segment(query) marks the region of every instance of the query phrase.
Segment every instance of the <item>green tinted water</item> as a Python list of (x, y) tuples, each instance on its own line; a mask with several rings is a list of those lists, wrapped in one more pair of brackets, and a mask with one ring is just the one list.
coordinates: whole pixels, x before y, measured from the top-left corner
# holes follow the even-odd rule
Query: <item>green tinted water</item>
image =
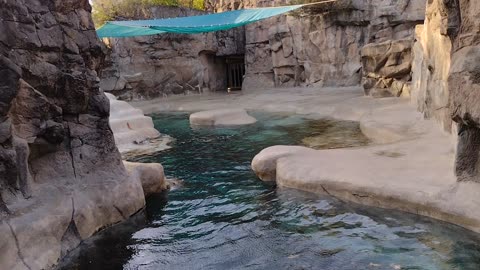
[(348, 146), (364, 145), (368, 142), (358, 132), (358, 127), (350, 122), (321, 122), (302, 119), (301, 117), (258, 114), (259, 123), (239, 128), (213, 128), (191, 129), (188, 122), (188, 115), (180, 113), (154, 115), (154, 121), (157, 128), (177, 139), (172, 149), (149, 156), (139, 158), (135, 161), (163, 163), (167, 176), (183, 180), (183, 187), (149, 198), (147, 203), (146, 218), (107, 230), (85, 244), (74, 258), (64, 265), (64, 269), (326, 269), (338, 270), (351, 269), (480, 269), (480, 242), (477, 235), (458, 227), (433, 220), (400, 212), (364, 207), (340, 201), (331, 197), (284, 189), (278, 189), (257, 179), (250, 169), (250, 161), (262, 148), (279, 144), (301, 144), (308, 137), (317, 137), (315, 147), (326, 148), (343, 146), (342, 137)]

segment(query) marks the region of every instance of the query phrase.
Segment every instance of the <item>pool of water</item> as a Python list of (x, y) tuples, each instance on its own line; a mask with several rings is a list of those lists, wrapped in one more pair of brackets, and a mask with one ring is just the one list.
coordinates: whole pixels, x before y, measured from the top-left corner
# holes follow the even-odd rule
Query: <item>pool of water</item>
[[(399, 212), (366, 207), (340, 201), (332, 197), (279, 188), (259, 181), (250, 169), (250, 160), (263, 148), (278, 144), (300, 144), (313, 134), (317, 137), (316, 147), (323, 148), (338, 147), (341, 136), (352, 136), (355, 126), (339, 122), (340, 126), (353, 127), (347, 133), (344, 128), (333, 128), (326, 135), (321, 121), (306, 120), (298, 116), (255, 114), (260, 121), (256, 124), (238, 128), (190, 128), (187, 114), (179, 113), (154, 115), (154, 123), (159, 130), (176, 138), (172, 149), (152, 155), (136, 158), (135, 162), (162, 162), (168, 177), (182, 180), (182, 186), (165, 194), (158, 194), (147, 199), (146, 217), (141, 216), (126, 223), (107, 230), (88, 241), (59, 268), (66, 269), (318, 269), (326, 270), (367, 269), (480, 269), (480, 240), (478, 235), (458, 227), (430, 219)], [(365, 145), (365, 140), (360, 137), (358, 141), (347, 140), (348, 146)], [(325, 142), (318, 143), (318, 136), (325, 136)]]

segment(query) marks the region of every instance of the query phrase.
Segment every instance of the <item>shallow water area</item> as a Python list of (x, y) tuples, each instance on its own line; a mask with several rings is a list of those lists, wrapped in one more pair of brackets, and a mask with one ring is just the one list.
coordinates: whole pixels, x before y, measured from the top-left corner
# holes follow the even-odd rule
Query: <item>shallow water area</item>
[(161, 194), (150, 197), (147, 202), (146, 219), (108, 229), (83, 245), (69, 262), (63, 265), (62, 269), (336, 269), (480, 269), (480, 239), (478, 235), (458, 227), (434, 220), (400, 212), (366, 207), (340, 201), (332, 197), (279, 188), (259, 181), (250, 169), (250, 163), (255, 154), (270, 145), (299, 145), (309, 137), (316, 136), (316, 148), (332, 148), (346, 146), (361, 146), (367, 143), (358, 133), (355, 123), (336, 122), (332, 120), (310, 120), (294, 115), (282, 115), (258, 113), (252, 114), (259, 120), (256, 124), (233, 128), (191, 128), (186, 113), (164, 113), (153, 115), (155, 126), (164, 133), (174, 137), (173, 148), (161, 152), (135, 158), (134, 161), (162, 163), (168, 177), (181, 179), (183, 184), (167, 194)]

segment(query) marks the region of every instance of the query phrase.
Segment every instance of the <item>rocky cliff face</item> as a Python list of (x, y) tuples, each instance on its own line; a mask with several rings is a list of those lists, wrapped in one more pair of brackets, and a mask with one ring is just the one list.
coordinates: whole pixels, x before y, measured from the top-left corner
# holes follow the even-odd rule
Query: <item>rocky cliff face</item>
[[(123, 99), (137, 99), (161, 97), (165, 95), (178, 94), (200, 93), (209, 91), (224, 90), (226, 85), (225, 56), (232, 55), (242, 55), (244, 51), (244, 28), (232, 29), (234, 30), (195, 35), (167, 34), (144, 37), (109, 39), (110, 52), (108, 58), (107, 68), (101, 73), (101, 88)], [(160, 18), (190, 16), (203, 14), (203, 12), (184, 8), (170, 7), (157, 7), (140, 13), (142, 18)]]
[[(343, 86), (358, 85), (362, 80), (367, 94), (380, 96), (408, 94), (410, 89), (410, 75), (412, 58), (411, 50), (415, 25), (423, 21), (425, 13), (425, 0), (372, 0), (366, 1), (340, 0), (334, 3), (314, 5), (304, 8), (300, 11), (266, 20), (246, 27), (246, 68), (245, 89), (253, 89), (261, 87), (310, 85), (325, 86)], [(267, 0), (259, 1), (218, 0), (209, 2), (212, 10), (221, 11), (247, 7), (277, 6), (287, 4), (295, 4), (306, 1)]]
[(418, 110), (424, 113), (425, 117), (436, 119), (447, 132), (458, 133), (458, 139), (455, 165), (455, 172), (459, 181), (471, 181), (480, 182), (479, 164), (480, 140), (480, 113), (478, 103), (480, 99), (478, 92), (480, 85), (478, 77), (480, 50), (480, 22), (477, 17), (480, 13), (480, 2), (467, 0), (432, 0), (427, 2), (426, 17), (424, 24), (417, 26), (416, 35), (416, 41), (413, 49), (414, 55), (413, 67), (412, 102), (417, 105)]
[(458, 124), (458, 140), (456, 166), (456, 174), (459, 181), (471, 181), (480, 182), (480, 106), (480, 21), (478, 17), (480, 13), (480, 2), (473, 0), (453, 0), (444, 2), (448, 19), (444, 28), (451, 39), (452, 43), (452, 51), (450, 69), (450, 74), (448, 78), (448, 89), (450, 96), (448, 106), (451, 118)]
[[(244, 82), (244, 90), (270, 87), (293, 86), (351, 86), (363, 83), (366, 93), (375, 96), (392, 96), (409, 95), (411, 77), (412, 49), (415, 25), (423, 22), (425, 14), (425, 0), (372, 0), (366, 1), (340, 0), (336, 2), (310, 6), (289, 14), (273, 18), (230, 31), (197, 35), (185, 35), (171, 34), (125, 39), (110, 39), (110, 67), (101, 74), (101, 88), (125, 99), (151, 98), (163, 95), (197, 93), (205, 91), (223, 90), (225, 83), (225, 60), (221, 57), (231, 55), (244, 55), (246, 72)], [(298, 2), (282, 0), (243, 1), (233, 0), (213, 0), (206, 3), (207, 12), (220, 12), (235, 9), (293, 4)], [(146, 12), (139, 12), (140, 17), (158, 18), (196, 15), (200, 12), (180, 8), (160, 7)]]
[(104, 227), (125, 219), (143, 207), (144, 199), (141, 183), (127, 174), (115, 144), (108, 121), (109, 113), (109, 101), (99, 89), (97, 72), (104, 56), (104, 50), (96, 35), (90, 14), (91, 9), (88, 0), (65, 1), (55, 0), (0, 0), (0, 117), (0, 235), (0, 269), (44, 269), (52, 266), (82, 240)]
[(413, 70), (412, 102), (417, 105), (418, 110), (424, 113), (426, 118), (433, 118), (437, 120), (445, 130), (450, 131), (452, 127), (452, 121), (449, 106), (449, 99), (448, 80), (450, 69), (452, 47), (452, 43), (449, 34), (459, 27), (458, 16), (452, 13), (456, 9), (448, 6), (445, 1), (431, 1), (427, 3), (425, 24), (417, 26), (416, 33), (416, 40), (413, 51), (414, 55)]

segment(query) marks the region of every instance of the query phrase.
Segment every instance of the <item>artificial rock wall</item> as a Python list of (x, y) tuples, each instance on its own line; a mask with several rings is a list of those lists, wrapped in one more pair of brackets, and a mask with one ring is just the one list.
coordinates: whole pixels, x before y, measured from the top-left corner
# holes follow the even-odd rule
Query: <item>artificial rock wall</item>
[[(246, 26), (246, 73), (244, 90), (268, 87), (293, 86), (349, 86), (363, 84), (366, 94), (377, 96), (393, 96), (408, 95), (410, 90), (412, 54), (411, 49), (413, 43), (415, 25), (423, 22), (425, 14), (425, 0), (340, 0), (336, 2), (310, 6), (295, 12)], [(213, 11), (222, 11), (250, 7), (260, 7), (302, 3), (308, 1), (262, 0), (254, 1), (222, 0), (216, 1), (210, 0), (207, 6)]]
[(455, 170), (459, 181), (471, 181), (480, 182), (480, 22), (479, 18), (480, 12), (480, 2), (473, 0), (452, 0), (446, 2), (448, 20), (446, 25), (447, 33), (451, 39), (452, 43), (452, 50), (450, 68), (450, 73), (448, 79), (448, 89), (450, 96), (448, 106), (451, 118), (458, 124), (458, 140), (456, 166)]
[[(411, 50), (414, 38), (415, 25), (423, 22), (425, 14), (425, 0), (338, 0), (337, 2), (310, 6), (289, 14), (276, 17), (230, 31), (193, 35), (168, 34), (155, 36), (123, 39), (109, 39), (108, 43), (111, 48), (106, 69), (101, 74), (101, 88), (125, 99), (145, 99), (174, 94), (183, 94), (225, 90), (225, 64), (223, 56), (244, 55), (246, 68), (243, 89), (247, 90), (274, 87), (307, 86), (352, 86), (362, 83), (367, 94), (375, 96), (392, 96), (409, 95), (410, 89), (412, 58)], [(206, 2), (206, 12), (221, 12), (235, 9), (293, 4), (303, 1), (271, 0), (244, 1), (232, 0), (211, 0)], [(203, 12), (180, 8), (158, 7), (137, 13), (139, 18), (159, 18), (197, 15)]]
[[(149, 99), (168, 95), (198, 93), (221, 90), (226, 90), (225, 56), (244, 55), (245, 32), (243, 27), (231, 30), (204, 34), (189, 35), (183, 34), (165, 34), (145, 37), (125, 38), (113, 38), (106, 40), (110, 49), (107, 59), (106, 67), (101, 73), (101, 88), (117, 96), (121, 99)], [(139, 13), (139, 18), (161, 18), (190, 16), (204, 14), (204, 12), (185, 8), (169, 7), (162, 6), (149, 9)]]
[(432, 118), (438, 121), (445, 131), (455, 133), (457, 140), (455, 171), (458, 180), (480, 182), (480, 97), (479, 93), (480, 87), (479, 73), (480, 69), (480, 23), (478, 17), (480, 13), (480, 2), (473, 0), (432, 0), (427, 2), (426, 16), (424, 24), (417, 26), (414, 50), (412, 91), (411, 100), (427, 118)]
[(109, 124), (109, 101), (99, 89), (99, 80), (97, 73), (104, 57), (104, 49), (96, 35), (90, 14), (91, 8), (88, 0), (0, 0), (0, 236), (0, 269), (48, 269), (86, 238), (102, 228), (125, 219), (143, 207), (145, 202), (141, 184), (127, 174), (116, 146)]

